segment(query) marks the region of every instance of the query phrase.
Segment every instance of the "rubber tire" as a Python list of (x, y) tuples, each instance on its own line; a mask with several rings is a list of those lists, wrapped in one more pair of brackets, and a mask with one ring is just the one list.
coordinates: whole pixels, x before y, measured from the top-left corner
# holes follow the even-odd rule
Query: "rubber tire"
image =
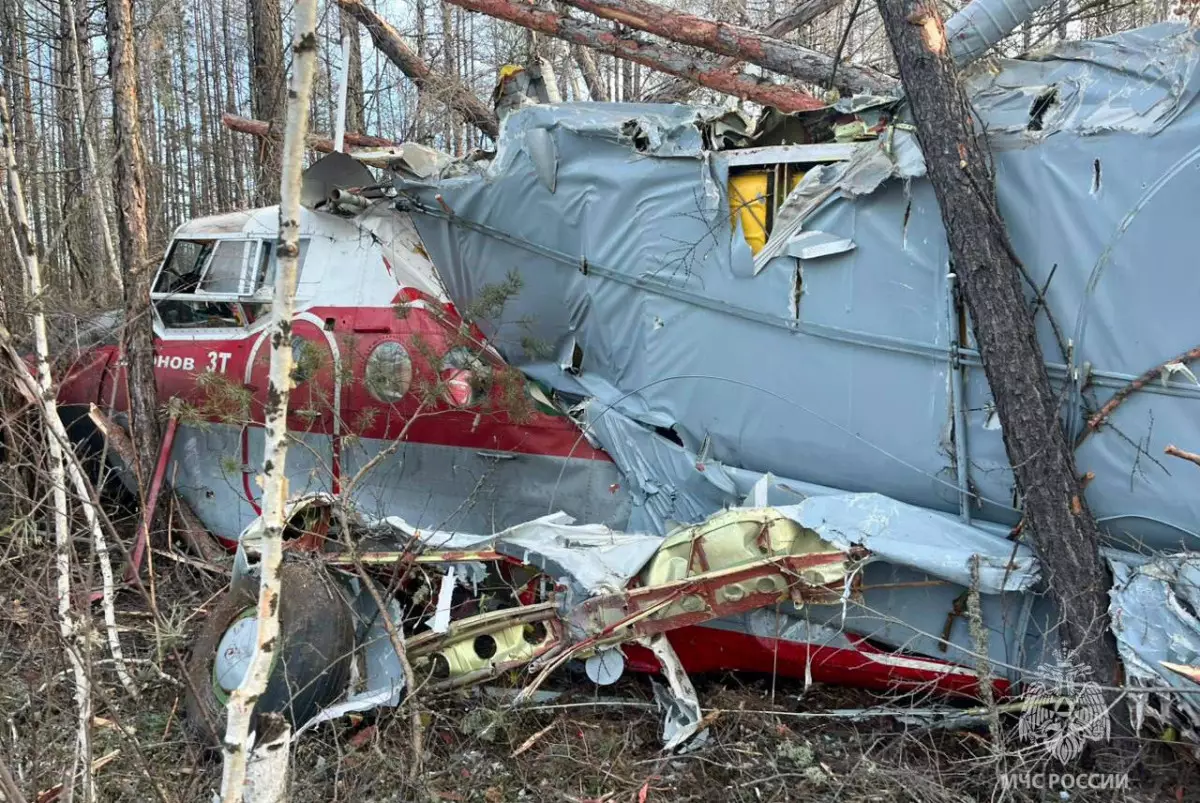
[[(287, 562), (281, 568), (280, 599), (280, 647), (265, 690), (255, 705), (254, 714), (280, 713), (296, 728), (342, 695), (346, 688), (354, 646), (354, 618), (336, 583), (321, 569), (302, 562)], [(226, 726), (225, 706), (213, 688), (213, 668), (218, 646), (228, 627), (247, 609), (257, 604), (257, 589), (244, 585), (243, 589), (232, 588), (210, 614), (194, 645), (187, 669), (186, 712), (190, 730), (216, 748), (222, 744)]]

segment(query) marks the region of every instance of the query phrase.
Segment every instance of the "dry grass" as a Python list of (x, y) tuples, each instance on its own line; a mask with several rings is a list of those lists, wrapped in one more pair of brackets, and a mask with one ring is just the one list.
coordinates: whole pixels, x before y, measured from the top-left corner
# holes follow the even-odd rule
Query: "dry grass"
[[(561, 697), (518, 711), (505, 711), (497, 700), (472, 691), (422, 701), (427, 733), (425, 772), (416, 782), (408, 780), (410, 741), (407, 718), (387, 711), (324, 726), (302, 738), (294, 753), (292, 799), (298, 803), (322, 801), (613, 801), (908, 801), (1061, 800), (1058, 792), (1018, 792), (1002, 797), (996, 773), (1002, 761), (982, 728), (976, 731), (921, 730), (884, 717), (858, 723), (810, 715), (889, 702), (868, 692), (741, 676), (697, 678), (700, 700), (715, 713), (708, 743), (690, 753), (665, 757), (660, 750), (660, 722), (647, 677), (631, 676), (603, 692), (602, 706), (586, 678), (566, 672), (556, 678)], [(103, 641), (94, 639), (93, 673), (99, 688), (94, 756), (121, 753), (97, 773), (100, 801), (207, 800), (220, 781), (217, 759), (194, 742), (180, 722), (183, 690), (171, 648), (191, 639), (221, 586), (211, 575), (160, 559), (155, 580), (160, 626), (156, 628), (145, 600), (127, 590), (119, 601), (122, 640), (145, 694), (136, 702), (126, 698), (104, 661)], [(29, 800), (60, 782), (69, 761), (74, 714), (70, 683), (49, 604), (50, 563), (37, 548), (0, 566), (4, 594), (0, 611), (0, 708), (5, 712), (0, 749)], [(1071, 792), (1070, 800), (1200, 800), (1200, 785), (1190, 761), (1167, 755), (1132, 779), (1130, 792)]]

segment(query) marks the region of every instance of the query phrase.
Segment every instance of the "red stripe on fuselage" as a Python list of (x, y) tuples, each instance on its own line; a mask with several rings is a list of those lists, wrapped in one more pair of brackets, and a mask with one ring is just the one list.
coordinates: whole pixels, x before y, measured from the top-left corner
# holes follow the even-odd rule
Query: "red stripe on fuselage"
[[(410, 308), (401, 315), (391, 307), (313, 307), (302, 311), (326, 323), (323, 328), (334, 337), (341, 353), (341, 434), (388, 441), (403, 437), (404, 441), (463, 448), (609, 461), (608, 455), (592, 447), (572, 419), (538, 411), (531, 400), (520, 405), (524, 415), (518, 415), (497, 382), (489, 399), (467, 410), (456, 409), (443, 402), (421, 404), (420, 398), (435, 381), (436, 371), (430, 360), (466, 342), (456, 329), (457, 315), (437, 311), (428, 301), (425, 308)], [(248, 386), (254, 395), (250, 410), (251, 423), (261, 425), (269, 350), (264, 342), (259, 346), (249, 370), (246, 365), (255, 342), (266, 334), (262, 328), (232, 335), (228, 329), (213, 333), (213, 337), (187, 340), (156, 337), (156, 376), (161, 403), (176, 396), (202, 410), (215, 396), (211, 385), (196, 381), (208, 370), (223, 377), (235, 386)], [(118, 411), (127, 409), (123, 367), (100, 378), (114, 347), (103, 347), (85, 355), (76, 364), (80, 369), (61, 387), (60, 401), (81, 404), (95, 402), (106, 408), (111, 397)], [(408, 394), (397, 404), (384, 404), (370, 395), (364, 382), (365, 365), (372, 349), (385, 340), (402, 344), (413, 362), (413, 380)], [(334, 373), (332, 364), (319, 364), (314, 375), (293, 389), (288, 425), (291, 430), (327, 434), (335, 432), (332, 406)], [(324, 335), (311, 321), (295, 327), (296, 335), (312, 343), (320, 354), (329, 355)], [(522, 388), (525, 380), (513, 368), (488, 357), (482, 345), (471, 348), (496, 371), (513, 371), (509, 387)], [(229, 421), (229, 412), (208, 410), (210, 421)]]

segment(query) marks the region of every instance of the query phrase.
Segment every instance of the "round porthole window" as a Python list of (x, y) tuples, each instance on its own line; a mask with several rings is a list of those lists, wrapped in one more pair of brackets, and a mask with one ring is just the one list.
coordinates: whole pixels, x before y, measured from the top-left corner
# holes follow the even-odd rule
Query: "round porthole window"
[(392, 341), (386, 341), (377, 345), (370, 353), (366, 362), (364, 377), (364, 383), (371, 396), (382, 403), (394, 403), (403, 398), (410, 388), (412, 380), (412, 366), (411, 359), (406, 349), (399, 343)]
[(486, 380), (488, 368), (471, 350), (464, 347), (457, 347), (449, 351), (443, 358), (439, 377), (443, 386), (442, 397), (449, 405), (459, 408), (469, 407), (477, 403), (482, 395), (481, 390)]

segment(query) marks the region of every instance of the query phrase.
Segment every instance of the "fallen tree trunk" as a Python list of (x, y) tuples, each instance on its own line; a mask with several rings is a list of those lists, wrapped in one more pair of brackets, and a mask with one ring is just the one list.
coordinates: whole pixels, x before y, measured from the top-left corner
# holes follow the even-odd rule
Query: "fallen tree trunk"
[[(761, 32), (768, 36), (780, 38), (803, 26), (840, 5), (841, 0), (801, 0), (789, 13), (776, 19)], [(680, 79), (674, 79), (645, 99), (650, 102), (671, 103), (685, 101), (697, 87), (694, 83)], [(727, 58), (722, 61), (719, 68), (726, 71), (738, 71), (743, 62), (736, 58)]]
[(462, 115), (465, 120), (494, 140), (499, 136), (499, 122), (494, 112), (467, 87), (433, 70), (412, 50), (406, 45), (398, 32), (374, 11), (359, 0), (337, 0), (339, 7), (351, 15), (369, 32), (376, 47), (415, 83), (420, 92), (434, 95)]
[[(815, 85), (825, 84), (833, 74), (834, 58), (746, 27), (677, 12), (647, 0), (560, 0), (566, 4), (609, 20), (677, 42), (756, 64), (766, 69)], [(895, 80), (874, 70), (842, 63), (836, 71), (836, 87), (849, 93), (878, 93), (893, 92), (898, 88)]]
[[(272, 136), (269, 123), (226, 113), (221, 116), (222, 124), (231, 130), (263, 138)], [(401, 143), (379, 137), (346, 132), (344, 136), (345, 145), (363, 148), (378, 148), (395, 147)], [(319, 134), (309, 134), (305, 140), (309, 149), (328, 154), (334, 150), (332, 139)]]
[(823, 108), (824, 102), (794, 87), (769, 83), (753, 76), (725, 71), (704, 58), (696, 58), (661, 45), (618, 34), (603, 26), (575, 19), (508, 0), (446, 0), (454, 5), (485, 14), (542, 33), (697, 83), (715, 90), (787, 112), (793, 112)]
[(953, 268), (958, 275), (1002, 428), (1007, 455), (1023, 498), (1023, 508), (1051, 598), (1059, 608), (1058, 635), (1072, 665), (1090, 668), (1094, 682), (1110, 686), (1118, 683), (1119, 663), (1107, 616), (1110, 579), (1099, 552), (1099, 530), (1084, 499), (1083, 490), (1059, 416), (1058, 401), (1051, 387), (1035, 331), (1033, 312), (1023, 292), (1020, 269), (995, 200), (994, 178), (985, 138), (972, 129), (973, 116), (951, 59), (941, 18), (932, 0), (878, 0), (878, 5), (896, 60), (947, 234)]

